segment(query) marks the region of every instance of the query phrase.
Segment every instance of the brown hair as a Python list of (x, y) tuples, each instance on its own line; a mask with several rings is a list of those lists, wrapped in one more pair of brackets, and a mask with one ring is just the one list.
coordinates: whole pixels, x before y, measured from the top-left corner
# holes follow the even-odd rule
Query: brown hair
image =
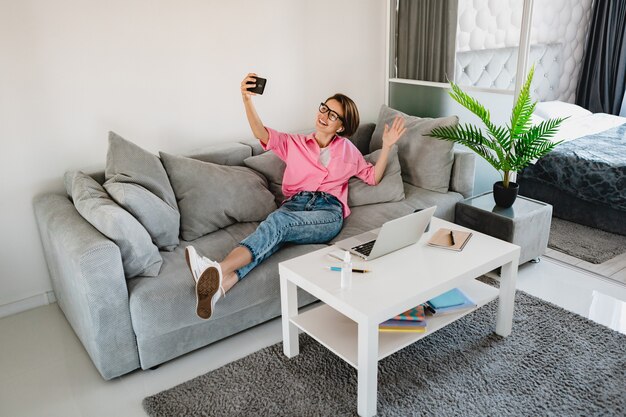
[(332, 96), (326, 99), (325, 103), (332, 99), (338, 101), (341, 105), (344, 111), (343, 122), (343, 127), (344, 129), (340, 132), (340, 136), (348, 137), (352, 136), (357, 129), (359, 125), (360, 121), (358, 109), (354, 101), (345, 95), (340, 93), (337, 93)]

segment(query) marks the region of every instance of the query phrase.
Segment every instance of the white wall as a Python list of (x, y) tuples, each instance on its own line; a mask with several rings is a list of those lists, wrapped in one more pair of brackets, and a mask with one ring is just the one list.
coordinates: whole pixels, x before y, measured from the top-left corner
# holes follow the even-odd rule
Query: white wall
[(310, 1), (276, 0), (269, 1), (151, 0), (18, 0), (0, 0), (0, 218), (0, 309), (50, 291), (51, 286), (32, 209), (32, 196), (47, 191), (62, 191), (62, 174), (68, 169), (103, 170), (109, 129), (151, 151), (185, 152), (215, 142), (250, 138), (239, 92), (240, 81), (249, 70), (269, 78), (265, 95), (255, 100), (264, 124), (287, 131), (312, 127), (318, 103), (335, 92), (344, 92), (356, 101), (364, 121), (375, 121), (384, 93), (385, 2), (376, 0)]

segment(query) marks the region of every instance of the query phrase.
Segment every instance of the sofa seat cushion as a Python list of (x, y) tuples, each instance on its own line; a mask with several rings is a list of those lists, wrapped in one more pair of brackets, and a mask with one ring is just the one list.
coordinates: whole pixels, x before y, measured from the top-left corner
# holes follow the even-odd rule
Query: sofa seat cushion
[[(205, 322), (196, 316), (195, 283), (185, 262), (184, 247), (191, 243), (183, 241), (173, 252), (163, 253), (163, 264), (160, 275), (155, 278), (145, 279), (139, 278), (129, 281), (129, 301), (132, 321), (138, 343), (189, 326)], [(225, 298), (219, 300), (213, 317), (217, 320), (240, 312), (251, 306), (263, 303), (273, 298), (280, 298), (279, 287), (278, 262), (324, 247), (326, 245), (293, 245), (285, 247), (257, 267), (227, 293)], [(219, 261), (237, 245), (240, 240), (256, 228), (257, 223), (240, 223), (220, 230), (191, 242), (200, 254)]]
[(447, 193), (441, 193), (428, 190), (405, 183), (404, 182), (405, 198), (404, 202), (415, 209), (423, 209), (437, 204), (437, 209), (433, 216), (449, 221), (454, 221), (454, 216), (456, 203), (464, 199), (463, 195), (459, 193), (450, 191)]
[[(184, 354), (205, 346), (280, 316), (281, 312), (280, 298), (276, 297), (260, 304), (252, 305), (245, 308), (237, 313), (236, 317), (226, 316), (201, 322), (150, 338), (142, 338), (138, 340), (137, 348), (139, 353), (140, 362), (143, 369), (148, 369)], [(298, 304), (301, 308), (317, 300), (313, 296), (298, 288)]]

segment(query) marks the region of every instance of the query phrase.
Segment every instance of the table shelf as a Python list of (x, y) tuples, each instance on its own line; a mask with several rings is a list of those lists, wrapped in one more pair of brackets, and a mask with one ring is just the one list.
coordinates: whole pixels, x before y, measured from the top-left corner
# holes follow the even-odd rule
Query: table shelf
[[(358, 327), (357, 323), (325, 304), (308, 310), (292, 318), (291, 322), (358, 370)], [(475, 280), (471, 280), (457, 287), (478, 305), (475, 308), (439, 316), (427, 316), (427, 331), (423, 333), (399, 332), (389, 332), (379, 333), (379, 352), (378, 361), (413, 343), (422, 338), (427, 336), (490, 302), (498, 297), (499, 289)]]

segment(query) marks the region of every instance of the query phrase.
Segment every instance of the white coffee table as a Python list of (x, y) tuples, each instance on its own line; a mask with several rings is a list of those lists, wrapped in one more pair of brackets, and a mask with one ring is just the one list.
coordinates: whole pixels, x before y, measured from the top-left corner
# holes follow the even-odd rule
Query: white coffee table
[[(299, 353), (299, 328), (358, 370), (358, 415), (371, 416), (376, 415), (377, 393), (377, 365), (378, 361), (462, 317), (470, 311), (438, 317), (429, 317), (427, 333), (378, 333), (378, 325), (391, 317), (456, 287), (460, 288), (480, 307), (499, 297), (495, 333), (507, 337), (511, 331), (516, 281), (520, 247), (476, 232), (461, 253), (427, 246), (426, 242), (431, 234), (441, 227), (470, 230), (434, 217), (430, 229), (418, 243), (372, 261), (355, 263), (355, 268), (364, 266), (373, 271), (365, 274), (353, 274), (352, 289), (346, 290), (340, 289), (340, 274), (323, 267), (339, 264), (326, 254), (337, 247), (332, 246), (279, 263), (284, 354), (291, 358)], [(324, 303), (298, 314), (297, 287), (301, 287)], [(474, 279), (501, 266), (500, 290)]]

